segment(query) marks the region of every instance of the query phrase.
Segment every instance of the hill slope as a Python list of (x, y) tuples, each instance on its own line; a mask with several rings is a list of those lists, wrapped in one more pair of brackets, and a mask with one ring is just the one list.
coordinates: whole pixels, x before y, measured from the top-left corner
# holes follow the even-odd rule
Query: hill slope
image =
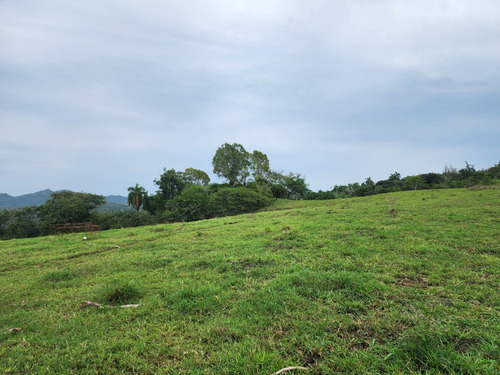
[[(7, 373), (124, 373), (271, 374), (287, 366), (302, 366), (309, 369), (292, 373), (435, 373), (494, 374), (499, 372), (500, 344), (499, 293), (500, 266), (499, 241), (500, 193), (499, 188), (475, 190), (414, 191), (352, 199), (306, 202), (280, 202), (267, 212), (196, 222), (109, 231), (83, 239), (81, 234), (0, 242), (0, 368)], [(90, 300), (107, 306), (80, 308), (81, 302)], [(140, 307), (120, 308), (121, 304), (136, 304)]]
[(30, 206), (35, 206), (44, 204), (50, 197), (50, 195), (53, 191), (48, 189), (33, 193), (27, 194), (15, 197), (7, 194), (0, 194), (0, 208), (20, 208)]

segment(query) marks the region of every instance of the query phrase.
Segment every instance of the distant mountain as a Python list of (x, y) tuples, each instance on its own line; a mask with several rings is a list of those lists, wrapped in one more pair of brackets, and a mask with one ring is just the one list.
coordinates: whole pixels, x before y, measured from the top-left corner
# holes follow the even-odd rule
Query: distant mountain
[[(0, 193), (0, 209), (9, 208), (7, 209), (20, 208), (30, 206), (36, 206), (44, 204), (50, 197), (50, 194), (54, 192), (50, 189), (46, 189), (35, 193), (27, 194), (15, 197), (4, 193)], [(127, 197), (116, 195), (105, 196), (107, 204), (121, 204), (119, 205), (127, 204)]]
[(0, 208), (19, 208), (29, 206), (35, 206), (44, 204), (50, 197), (50, 195), (52, 192), (49, 188), (35, 193), (27, 194), (15, 197), (11, 196), (7, 194), (0, 194)]
[(107, 203), (112, 203), (127, 204), (127, 197), (116, 195), (105, 196)]

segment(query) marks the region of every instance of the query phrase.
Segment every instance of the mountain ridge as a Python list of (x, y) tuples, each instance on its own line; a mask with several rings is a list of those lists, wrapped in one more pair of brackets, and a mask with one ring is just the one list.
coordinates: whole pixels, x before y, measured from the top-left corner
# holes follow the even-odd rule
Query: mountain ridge
[[(45, 189), (34, 193), (31, 193), (18, 196), (12, 196), (8, 194), (4, 193), (0, 193), (0, 209), (8, 209), (21, 208), (31, 206), (36, 206), (44, 204), (50, 198), (50, 194), (55, 193), (50, 189)], [(127, 197), (122, 196), (118, 195), (110, 195), (105, 197), (107, 203), (127, 204)]]

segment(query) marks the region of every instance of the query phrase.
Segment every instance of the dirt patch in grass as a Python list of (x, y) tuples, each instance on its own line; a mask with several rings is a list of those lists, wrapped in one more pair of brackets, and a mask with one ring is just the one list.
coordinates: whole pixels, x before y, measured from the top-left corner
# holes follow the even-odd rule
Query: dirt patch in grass
[(425, 277), (409, 278), (403, 277), (399, 277), (397, 278), (396, 279), (395, 284), (400, 285), (407, 287), (414, 287), (427, 288), (432, 285), (429, 281), (429, 279)]
[(310, 367), (320, 362), (323, 356), (321, 352), (322, 351), (320, 351), (316, 349), (308, 349), (303, 351), (299, 351), (300, 354), (302, 358), (302, 365), (308, 367)]
[(274, 259), (267, 260), (259, 258), (246, 258), (238, 260), (230, 261), (232, 270), (236, 272), (246, 271), (247, 270), (264, 267), (266, 266), (274, 263)]

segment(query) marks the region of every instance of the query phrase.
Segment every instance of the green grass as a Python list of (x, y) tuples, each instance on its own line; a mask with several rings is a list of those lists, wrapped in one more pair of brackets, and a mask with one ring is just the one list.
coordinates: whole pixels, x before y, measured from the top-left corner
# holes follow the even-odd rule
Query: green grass
[[(280, 201), (264, 212), (204, 221), (105, 231), (84, 240), (82, 233), (0, 242), (0, 374), (271, 374), (287, 366), (305, 366), (309, 370), (289, 372), (309, 374), (375, 374), (379, 373), (414, 374), (498, 374), (500, 370), (500, 188), (416, 191), (331, 201)], [(107, 306), (80, 308), (81, 302), (90, 300)], [(138, 304), (138, 308), (119, 308), (121, 304)], [(8, 332), (13, 327), (23, 328), (20, 332)]]

